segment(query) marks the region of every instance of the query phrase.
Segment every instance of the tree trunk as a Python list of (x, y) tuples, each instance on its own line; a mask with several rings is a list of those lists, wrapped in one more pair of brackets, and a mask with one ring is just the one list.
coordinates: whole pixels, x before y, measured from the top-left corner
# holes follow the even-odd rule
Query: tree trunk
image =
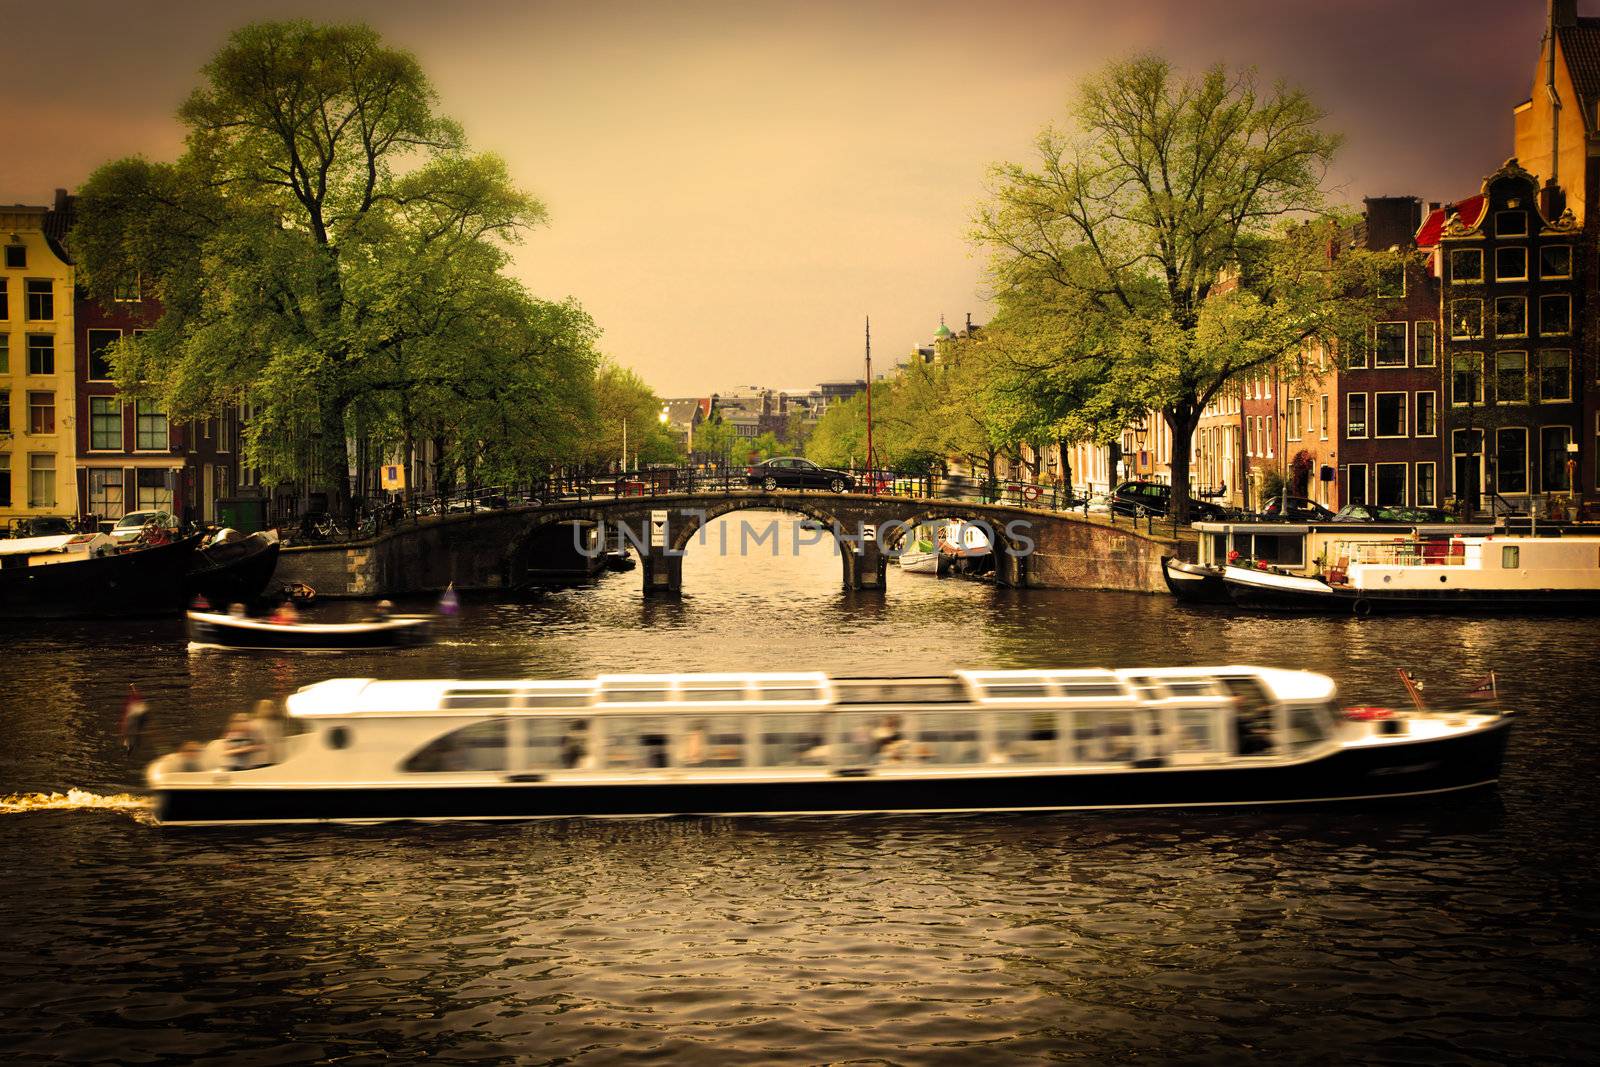
[(349, 481), (349, 456), (344, 405), (336, 396), (326, 396), (320, 406), (319, 472), (329, 494), (329, 513), (350, 519), (352, 500)]
[(1073, 472), (1068, 459), (1067, 442), (1063, 439), (1058, 438), (1055, 443), (1058, 455), (1058, 460), (1061, 470), (1061, 478), (1063, 487), (1064, 499), (1071, 500), (1073, 488)]
[(1171, 434), (1172, 517), (1180, 526), (1189, 522), (1190, 502), (1190, 469), (1192, 457), (1192, 441), (1198, 420), (1199, 407), (1195, 404), (1186, 401), (1162, 412)]

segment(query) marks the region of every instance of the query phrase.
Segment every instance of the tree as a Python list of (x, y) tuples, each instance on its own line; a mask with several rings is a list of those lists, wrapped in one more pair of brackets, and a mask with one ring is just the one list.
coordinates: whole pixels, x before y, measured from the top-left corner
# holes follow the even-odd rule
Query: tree
[(1192, 437), (1202, 410), (1230, 379), (1295, 357), (1312, 337), (1328, 341), (1365, 329), (1384, 256), (1351, 250), (1331, 255), (1340, 230), (1327, 209), (1321, 184), (1340, 139), (1319, 129), (1324, 116), (1303, 93), (1280, 84), (1263, 92), (1251, 71), (1231, 74), (1218, 65), (1196, 78), (1178, 79), (1160, 58), (1142, 57), (1112, 64), (1079, 88), (1076, 137), (1048, 128), (1035, 139), (1035, 165), (1003, 164), (993, 171), (993, 200), (980, 210), (973, 236), (989, 253), (989, 274), (1000, 309), (995, 325), (1013, 339), (1013, 362), (1047, 383), (1036, 423), (1063, 432), (1103, 432), (1137, 409), (1157, 410), (1172, 430), (1173, 509), (1180, 520), (1187, 518)]
[[(349, 498), (349, 420), (381, 426), (388, 419), (372, 386), (401, 369), (428, 365), (423, 377), (460, 403), (433, 413), (462, 456), (486, 442), (496, 406), (561, 390), (550, 374), (583, 381), (593, 329), (587, 318), (536, 305), (503, 284), (504, 244), (544, 218), (543, 205), (514, 188), (499, 158), (469, 153), (459, 126), (435, 113), (436, 97), (413, 55), (385, 47), (370, 27), (293, 22), (262, 22), (238, 30), (204, 70), (205, 81), (179, 109), (187, 134), (187, 152), (173, 164), (126, 158), (98, 169), (82, 191), (72, 243), (90, 293), (102, 298), (137, 273), (160, 298), (165, 313), (149, 333), (122, 342), (112, 356), (119, 387), (134, 395), (158, 396), (176, 419), (200, 418), (247, 399), (256, 411), (247, 432), (246, 458), (273, 482), (295, 477), (307, 459), (338, 502)], [(535, 384), (525, 366), (516, 399), (486, 387), (446, 387), (441, 381), (489, 367), (442, 366), (441, 361), (477, 359), (504, 343), (527, 354), (530, 344), (552, 358)], [(480, 323), (472, 292), (486, 290), (480, 302), (496, 305)], [(567, 332), (534, 341), (534, 328)], [(413, 416), (427, 389), (411, 394)]]
[(605, 362), (596, 374), (594, 388), (594, 419), (586, 452), (589, 461), (604, 466), (621, 461), (625, 469), (640, 464), (673, 462), (678, 456), (676, 437), (661, 422), (662, 400), (635, 372), (611, 362)]

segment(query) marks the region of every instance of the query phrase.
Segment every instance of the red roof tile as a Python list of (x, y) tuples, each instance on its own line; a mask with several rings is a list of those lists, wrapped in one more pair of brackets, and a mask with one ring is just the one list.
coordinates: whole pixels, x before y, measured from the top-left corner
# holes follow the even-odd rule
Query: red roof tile
[(1459, 213), (1464, 224), (1470, 227), (1476, 226), (1481, 221), (1486, 209), (1486, 197), (1482, 194), (1477, 194), (1441, 208), (1434, 209), (1425, 217), (1416, 235), (1416, 244), (1418, 248), (1428, 248), (1436, 246), (1439, 242), (1443, 227), (1450, 211)]

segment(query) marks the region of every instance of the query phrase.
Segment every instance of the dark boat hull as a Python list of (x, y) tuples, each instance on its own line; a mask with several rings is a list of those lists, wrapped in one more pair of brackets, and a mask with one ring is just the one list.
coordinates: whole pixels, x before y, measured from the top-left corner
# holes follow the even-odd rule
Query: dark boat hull
[(28, 567), (0, 568), (0, 618), (18, 619), (131, 617), (169, 615), (182, 611), (186, 602), (185, 580), (199, 541), (198, 535), (163, 545), (70, 562)]
[(1600, 611), (1600, 593), (1584, 590), (1457, 590), (1388, 592), (1354, 589), (1343, 586), (1329, 586), (1326, 590), (1272, 589), (1226, 581), (1225, 588), (1232, 601), (1241, 608), (1280, 612), (1332, 612), (1358, 615), (1414, 613), (1587, 613)]
[(1163, 556), (1161, 561), (1164, 580), (1173, 595), (1184, 601), (1199, 603), (1225, 604), (1232, 603), (1220, 569), (1181, 561), (1172, 556)]
[(261, 595), (275, 572), (281, 547), (280, 542), (256, 535), (242, 540), (214, 546), (197, 552), (186, 580), (187, 593), (190, 598), (201, 596), (214, 606), (224, 606), (235, 603), (248, 603)]
[(1214, 768), (1142, 767), (1095, 773), (921, 778), (853, 776), (824, 781), (551, 783), (507, 781), (496, 785), (326, 788), (223, 786), (168, 789), (157, 793), (157, 816), (164, 824), (459, 819), (478, 820), (597, 816), (849, 814), (1158, 809), (1407, 801), (1490, 787), (1497, 781), (1512, 720), (1508, 717), (1479, 732), (1446, 739), (1350, 748), (1311, 762), (1280, 766)]
[(304, 624), (276, 625), (258, 620), (235, 620), (190, 612), (189, 621), (191, 643), (196, 646), (232, 649), (287, 651), (343, 651), (405, 647), (424, 644), (432, 639), (432, 617), (399, 618), (369, 624), (331, 625)]

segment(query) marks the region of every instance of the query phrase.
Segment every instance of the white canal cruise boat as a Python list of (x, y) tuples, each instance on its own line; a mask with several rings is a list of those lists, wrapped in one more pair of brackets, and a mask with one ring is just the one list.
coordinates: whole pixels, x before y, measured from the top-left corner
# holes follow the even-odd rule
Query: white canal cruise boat
[(303, 729), (279, 742), (267, 765), (228, 771), (216, 742), (191, 770), (177, 754), (153, 762), (147, 774), (164, 825), (712, 814), (742, 815), (1174, 808), (1416, 798), (1491, 786), (1498, 777), (1511, 719), (1498, 712), (1353, 720), (1340, 713), (1331, 679), (1305, 672), (1238, 666), (1141, 670), (971, 671), (931, 678), (834, 678), (818, 673), (603, 676), (596, 680), (499, 682), (332, 680), (306, 687), (288, 698), (289, 720)]

